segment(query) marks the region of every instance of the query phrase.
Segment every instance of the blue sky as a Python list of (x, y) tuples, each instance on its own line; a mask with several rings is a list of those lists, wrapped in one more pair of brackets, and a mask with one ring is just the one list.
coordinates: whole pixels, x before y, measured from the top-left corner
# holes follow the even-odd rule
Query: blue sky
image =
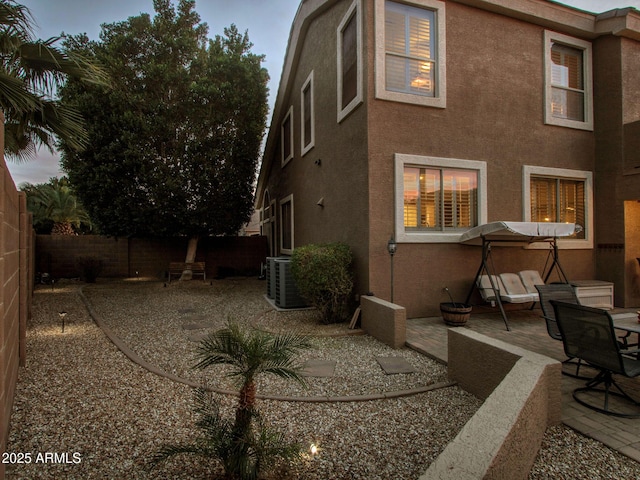
[[(235, 23), (241, 32), (247, 30), (253, 45), (253, 53), (266, 55), (265, 67), (271, 76), (270, 89), (270, 105), (274, 103), (291, 25), (299, 4), (299, 0), (196, 0), (196, 11), (200, 14), (202, 21), (208, 23), (210, 36), (221, 33), (226, 26)], [(30, 9), (37, 25), (35, 31), (36, 36), (43, 39), (58, 36), (62, 32), (69, 34), (85, 33), (92, 39), (98, 39), (101, 24), (125, 20), (142, 12), (153, 14), (153, 0), (17, 0)], [(23, 182), (44, 183), (51, 177), (60, 176), (58, 157), (43, 149), (35, 159), (19, 164), (7, 162), (16, 186)], [(631, 6), (640, 9), (640, 0), (566, 0), (561, 3), (585, 10), (599, 13), (610, 9)]]

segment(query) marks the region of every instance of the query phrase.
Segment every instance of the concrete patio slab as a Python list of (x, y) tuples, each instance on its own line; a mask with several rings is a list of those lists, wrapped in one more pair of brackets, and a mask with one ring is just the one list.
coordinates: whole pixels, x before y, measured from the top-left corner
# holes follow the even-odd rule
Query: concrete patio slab
[[(572, 396), (573, 390), (584, 385), (585, 381), (562, 375), (562, 420), (564, 424), (587, 436), (595, 439), (634, 460), (640, 461), (640, 419), (619, 418), (597, 412), (577, 403)], [(532, 310), (512, 310), (508, 312), (511, 331), (506, 331), (499, 312), (474, 314), (466, 326), (456, 328), (466, 328), (549, 357), (561, 361), (567, 359), (561, 341), (553, 340), (548, 334), (539, 307)], [(448, 348), (447, 327), (440, 317), (407, 319), (407, 346), (445, 364), (448, 360)], [(640, 377), (632, 379), (616, 378), (633, 398), (640, 398)], [(637, 317), (636, 309), (616, 309), (610, 312), (614, 319), (620, 319)]]
[(205, 333), (199, 332), (201, 333), (193, 333), (188, 336), (188, 340), (195, 343), (199, 343), (209, 336), (209, 333)]
[(413, 373), (416, 371), (414, 367), (402, 357), (379, 357), (381, 356), (375, 358), (385, 373), (388, 375), (397, 374), (406, 374)]
[(302, 375), (310, 377), (330, 377), (334, 376), (336, 361), (331, 360), (313, 359), (309, 359), (303, 366)]
[(183, 324), (181, 328), (188, 331), (191, 330), (199, 330), (209, 328), (209, 325), (198, 323), (186, 323), (188, 324)]

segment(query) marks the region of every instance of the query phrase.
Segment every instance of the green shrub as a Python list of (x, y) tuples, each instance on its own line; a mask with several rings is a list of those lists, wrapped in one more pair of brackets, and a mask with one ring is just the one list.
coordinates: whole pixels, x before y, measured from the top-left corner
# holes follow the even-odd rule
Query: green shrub
[(103, 266), (103, 262), (100, 258), (93, 256), (80, 256), (76, 258), (76, 262), (79, 273), (82, 280), (88, 283), (95, 283), (97, 278), (100, 274), (102, 270)]
[(272, 468), (279, 460), (287, 462), (300, 457), (301, 447), (288, 441), (284, 434), (273, 429), (265, 422), (257, 409), (256, 377), (262, 374), (271, 374), (306, 385), (301, 366), (296, 360), (297, 354), (311, 347), (308, 337), (292, 333), (272, 334), (254, 329), (246, 330), (235, 324), (230, 324), (225, 328), (211, 334), (202, 341), (197, 350), (198, 362), (194, 368), (202, 369), (227, 365), (231, 367), (229, 376), (238, 378), (241, 384), (234, 418), (224, 418), (220, 412), (220, 406), (216, 396), (202, 389), (196, 390), (196, 406), (195, 411), (199, 418), (196, 424), (202, 433), (192, 444), (167, 444), (154, 454), (149, 465), (152, 468), (171, 457), (180, 454), (192, 454), (219, 459), (222, 463), (226, 474), (225, 478), (236, 480), (253, 480), (261, 478), (260, 473)]
[(353, 287), (353, 280), (351, 272), (352, 255), (348, 245), (341, 243), (332, 243), (320, 245), (308, 245), (296, 248), (292, 256), (291, 267), (298, 291), (302, 296), (321, 312), (323, 324), (335, 323), (347, 320), (349, 313), (349, 300)]

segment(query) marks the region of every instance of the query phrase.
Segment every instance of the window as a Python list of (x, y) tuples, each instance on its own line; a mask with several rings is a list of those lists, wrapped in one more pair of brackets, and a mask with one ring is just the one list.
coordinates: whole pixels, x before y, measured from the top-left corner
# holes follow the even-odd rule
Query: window
[(404, 166), (404, 229), (430, 229), (441, 231), (452, 229), (469, 228), (477, 225), (477, 171), (424, 168)]
[(294, 156), (293, 151), (293, 107), (290, 107), (281, 125), (281, 152), (282, 150), (281, 165), (283, 166), (291, 160)]
[(363, 101), (362, 90), (362, 47), (361, 43), (362, 27), (360, 0), (356, 0), (352, 3), (337, 30), (337, 68), (338, 102), (337, 107), (339, 123)]
[(413, 2), (401, 3), (388, 0), (376, 0), (376, 98), (444, 108), (446, 104), (445, 78), (446, 74), (445, 51), (445, 3), (435, 0), (414, 0)]
[(546, 86), (545, 115), (545, 123), (550, 124), (588, 130), (593, 130), (593, 120), (591, 92), (591, 43), (552, 32), (545, 31), (545, 38), (546, 49), (545, 54)]
[(315, 142), (314, 107), (313, 78), (313, 70), (301, 88), (301, 154), (303, 155), (313, 148)]
[(486, 222), (486, 162), (395, 154), (396, 194), (396, 238), (402, 242), (456, 242), (463, 231)]
[(591, 217), (592, 193), (592, 172), (552, 168), (524, 166), (525, 220), (535, 222), (548, 222), (575, 223), (581, 226), (583, 230), (568, 239), (560, 239), (561, 243), (578, 248), (592, 248), (592, 222)]
[(284, 198), (280, 203), (280, 225), (281, 229), (280, 246), (281, 253), (286, 253), (290, 254), (293, 252), (294, 238), (293, 195)]

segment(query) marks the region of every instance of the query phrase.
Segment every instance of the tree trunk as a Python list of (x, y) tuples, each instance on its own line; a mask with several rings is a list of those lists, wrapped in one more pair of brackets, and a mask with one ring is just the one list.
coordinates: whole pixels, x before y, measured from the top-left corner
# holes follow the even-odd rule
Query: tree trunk
[[(186, 257), (185, 259), (185, 263), (189, 264), (194, 262), (196, 257), (197, 248), (199, 239), (199, 236), (194, 236), (189, 239)], [(183, 272), (180, 280), (192, 280), (192, 272), (188, 267)]]

